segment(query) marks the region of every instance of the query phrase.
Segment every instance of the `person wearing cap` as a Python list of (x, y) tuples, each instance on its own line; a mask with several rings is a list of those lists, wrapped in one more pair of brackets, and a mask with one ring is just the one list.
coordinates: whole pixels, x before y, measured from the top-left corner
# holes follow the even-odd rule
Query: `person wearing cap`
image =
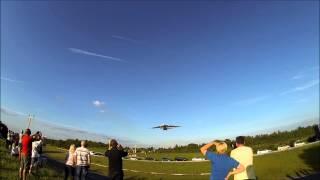
[[(203, 155), (205, 155), (206, 159), (210, 160), (211, 162), (212, 174), (211, 172), (210, 180), (224, 180), (222, 179), (228, 180), (231, 175), (239, 173), (245, 171), (244, 166), (226, 154), (227, 149), (227, 145), (225, 142), (219, 141), (214, 141), (212, 142), (207, 144), (203, 146), (200, 150)], [(216, 152), (212, 152), (208, 150), (213, 144), (216, 148)], [(236, 169), (231, 172), (229, 172), (233, 169)]]
[(20, 156), (19, 154), (20, 160), (20, 164), (19, 175), (20, 179), (25, 180), (26, 178), (26, 174), (29, 168), (31, 161), (31, 155), (32, 143), (32, 139), (30, 135), (31, 134), (31, 130), (30, 129), (26, 129), (25, 133), (22, 137), (21, 145)]

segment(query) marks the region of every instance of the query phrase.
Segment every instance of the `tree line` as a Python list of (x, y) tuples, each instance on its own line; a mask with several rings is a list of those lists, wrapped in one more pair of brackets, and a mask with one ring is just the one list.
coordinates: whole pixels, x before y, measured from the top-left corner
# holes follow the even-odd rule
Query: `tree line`
[[(315, 136), (315, 126), (308, 126), (306, 127), (299, 127), (293, 130), (287, 131), (279, 131), (268, 134), (261, 134), (253, 136), (245, 136), (246, 145), (251, 146), (255, 153), (259, 150), (268, 149), (272, 150), (276, 150), (278, 146), (282, 146), (286, 145), (293, 146), (294, 142), (298, 140), (303, 141), (313, 141), (311, 137)], [(164, 147), (155, 148), (153, 147), (141, 148), (137, 148), (137, 152), (145, 152), (168, 153), (195, 153), (199, 152), (200, 147), (205, 144), (201, 144), (191, 143), (187, 145), (176, 145), (173, 147), (164, 148)], [(68, 149), (71, 143), (77, 145), (75, 146), (80, 146), (80, 140), (78, 139), (56, 140), (52, 139), (47, 139), (45, 143)], [(101, 142), (100, 142), (88, 141), (88, 147), (94, 147), (105, 148), (109, 145)], [(233, 145), (235, 144), (234, 140), (226, 139), (222, 141), (224, 141), (228, 144), (229, 148), (227, 149), (231, 150)], [(125, 147), (126, 150), (132, 151), (133, 148)]]

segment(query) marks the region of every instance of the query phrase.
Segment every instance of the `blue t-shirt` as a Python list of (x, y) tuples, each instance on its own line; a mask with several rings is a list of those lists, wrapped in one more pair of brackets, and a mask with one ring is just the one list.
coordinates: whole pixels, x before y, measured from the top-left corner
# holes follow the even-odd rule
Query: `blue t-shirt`
[(206, 159), (210, 160), (211, 162), (211, 172), (210, 180), (224, 180), (230, 170), (234, 168), (237, 168), (239, 164), (237, 161), (225, 154), (218, 154), (208, 151), (206, 153)]

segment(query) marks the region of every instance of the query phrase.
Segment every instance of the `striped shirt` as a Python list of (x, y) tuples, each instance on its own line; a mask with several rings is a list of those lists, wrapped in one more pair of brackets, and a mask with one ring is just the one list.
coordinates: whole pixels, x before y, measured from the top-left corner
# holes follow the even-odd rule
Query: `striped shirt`
[(89, 166), (90, 162), (90, 153), (88, 149), (84, 147), (78, 147), (75, 152), (76, 160), (76, 165), (79, 166)]

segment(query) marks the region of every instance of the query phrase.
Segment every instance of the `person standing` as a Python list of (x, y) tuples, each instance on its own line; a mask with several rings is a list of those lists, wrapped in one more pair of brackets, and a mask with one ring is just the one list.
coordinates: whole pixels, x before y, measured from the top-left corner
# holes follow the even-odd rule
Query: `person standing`
[(22, 137), (22, 145), (19, 157), (20, 157), (20, 164), (19, 175), (20, 179), (25, 180), (26, 178), (26, 174), (29, 168), (31, 160), (31, 155), (32, 143), (32, 139), (30, 135), (31, 134), (31, 130), (30, 129), (26, 129), (25, 133)]
[(10, 130), (9, 130), (7, 135), (7, 139), (6, 142), (8, 150), (11, 151), (12, 142), (13, 138), (13, 134), (12, 136), (13, 132)]
[(234, 176), (234, 180), (255, 179), (257, 179), (256, 178), (253, 166), (253, 152), (251, 147), (245, 146), (245, 137), (243, 136), (239, 136), (237, 137), (236, 138), (236, 149), (232, 150), (230, 156), (242, 164), (243, 164), (246, 170), (238, 174), (235, 174)]
[(19, 144), (18, 145), (19, 151), (21, 151), (22, 145), (22, 138), (24, 134), (24, 132), (22, 129), (21, 132), (19, 134)]
[(40, 160), (40, 150), (42, 149), (42, 145), (43, 143), (41, 135), (37, 134), (36, 134), (32, 136), (33, 141), (32, 144), (31, 162), (29, 173), (30, 175), (31, 173), (33, 168), (35, 168), (36, 172), (37, 172)]
[(88, 149), (85, 147), (87, 146), (86, 141), (81, 141), (81, 147), (78, 147), (75, 152), (75, 157), (76, 171), (75, 180), (85, 180), (87, 176), (89, 167), (90, 167), (90, 153)]
[[(213, 142), (207, 144), (200, 148), (201, 153), (207, 157), (205, 158), (211, 161), (212, 174), (211, 172), (210, 180), (224, 180), (222, 179), (228, 180), (231, 175), (239, 173), (245, 170), (243, 165), (238, 162), (226, 154), (227, 148), (227, 144), (224, 142), (217, 141), (213, 141)], [(214, 145), (215, 145), (217, 153), (209, 151), (208, 150), (209, 148)], [(229, 171), (234, 170), (231, 172)]]
[(122, 161), (122, 157), (124, 157), (128, 155), (128, 153), (127, 152), (123, 150), (122, 146), (119, 144), (118, 144), (116, 140), (112, 139), (109, 143), (109, 149), (105, 152), (105, 156), (108, 157), (109, 161), (109, 178), (112, 180), (123, 180), (124, 173), (123, 172), (122, 167), (123, 169)]
[(75, 157), (75, 145), (73, 144), (71, 144), (68, 152), (67, 153), (65, 160), (66, 160), (65, 167), (65, 173), (64, 180), (67, 180), (69, 176), (71, 176), (73, 180), (74, 178), (74, 173)]

